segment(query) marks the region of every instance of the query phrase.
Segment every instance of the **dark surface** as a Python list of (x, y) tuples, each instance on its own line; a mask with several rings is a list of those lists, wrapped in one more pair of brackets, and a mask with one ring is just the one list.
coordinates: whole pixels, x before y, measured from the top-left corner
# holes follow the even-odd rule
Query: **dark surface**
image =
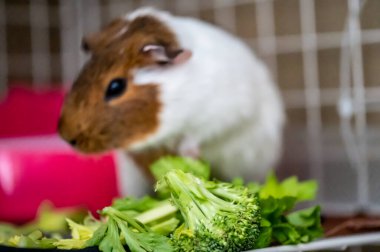
[(334, 237), (346, 235), (350, 235), (362, 233), (366, 233), (371, 232), (380, 231), (380, 216), (356, 215), (354, 216), (342, 217), (324, 216), (322, 223), (325, 231), (325, 237)]

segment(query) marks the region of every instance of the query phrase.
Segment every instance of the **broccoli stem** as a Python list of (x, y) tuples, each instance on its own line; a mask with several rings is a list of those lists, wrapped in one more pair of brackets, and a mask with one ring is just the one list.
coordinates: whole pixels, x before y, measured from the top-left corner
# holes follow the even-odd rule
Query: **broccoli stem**
[(166, 220), (152, 226), (150, 228), (153, 232), (164, 235), (167, 235), (173, 232), (177, 227), (180, 221), (175, 217), (173, 217), (171, 218)]
[[(183, 217), (189, 228), (195, 229), (199, 225), (199, 221), (204, 222), (208, 222), (208, 218), (205, 215), (201, 209), (201, 207), (198, 203), (194, 196), (198, 192), (192, 192), (188, 189), (192, 186), (183, 186), (188, 183), (192, 184), (191, 180), (184, 176), (180, 178), (177, 176), (170, 173), (166, 173), (165, 179), (166, 183), (170, 188), (171, 193), (176, 196), (171, 198), (175, 201), (175, 205), (177, 205), (180, 210)], [(202, 196), (199, 192), (197, 196), (201, 197)], [(194, 216), (198, 216), (195, 219)]]
[(226, 201), (216, 196), (205, 188), (203, 181), (197, 178), (190, 177), (184, 173), (175, 174), (169, 173), (165, 175), (165, 180), (170, 189), (171, 193), (176, 196), (173, 199), (180, 210), (189, 228), (194, 229), (201, 223), (205, 225), (210, 223), (211, 219), (220, 211), (233, 212), (236, 210), (234, 203)]
[(213, 193), (219, 197), (223, 198), (224, 199), (228, 200), (232, 202), (236, 202), (240, 200), (239, 196), (235, 193), (232, 193), (225, 188), (222, 188), (218, 187), (220, 188), (215, 188), (211, 189), (212, 193)]
[[(235, 211), (235, 206), (232, 202), (228, 201), (227, 201), (216, 196), (215, 195), (213, 191), (212, 193), (209, 191), (204, 187), (201, 188), (203, 194), (205, 197), (207, 199), (219, 209), (227, 212), (231, 212)], [(225, 196), (230, 195), (225, 192), (223, 193)], [(225, 198), (231, 200), (231, 197)]]
[(164, 200), (163, 203), (156, 207), (146, 211), (136, 216), (134, 218), (144, 224), (147, 224), (162, 219), (171, 215), (172, 215), (178, 211), (178, 208), (173, 205), (169, 200)]

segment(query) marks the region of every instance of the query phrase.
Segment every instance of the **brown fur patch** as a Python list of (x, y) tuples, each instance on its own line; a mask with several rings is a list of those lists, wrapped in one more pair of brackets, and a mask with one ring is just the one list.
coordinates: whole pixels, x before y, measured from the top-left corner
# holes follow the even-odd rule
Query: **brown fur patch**
[(178, 51), (180, 48), (176, 38), (174, 34), (170, 31), (167, 26), (153, 17), (147, 16), (142, 16), (144, 17), (139, 17), (132, 21), (126, 34), (125, 35), (126, 37), (131, 36), (131, 38), (126, 46), (128, 51), (136, 53), (134, 56), (129, 58), (129, 64), (134, 65), (137, 67), (143, 67), (149, 65), (156, 64), (155, 59), (146, 54), (142, 53), (141, 50), (144, 45), (151, 44), (155, 44), (162, 45), (166, 50), (168, 54)]
[[(106, 73), (103, 74), (83, 75), (84, 80), (80, 79), (75, 83), (72, 91), (65, 102), (61, 118), (60, 132), (63, 137), (69, 141), (75, 139), (77, 142), (76, 148), (84, 152), (96, 152), (121, 147), (126, 148), (137, 141), (141, 141), (148, 136), (157, 130), (159, 124), (159, 120), (158, 116), (161, 108), (161, 104), (159, 100), (159, 87), (155, 84), (137, 85), (133, 84), (133, 79), (129, 78), (127, 90), (121, 97), (105, 102), (104, 95), (107, 85), (113, 78), (120, 77), (128, 77), (123, 75), (122, 67), (118, 70), (113, 70), (114, 73), (121, 72), (115, 76)], [(104, 79), (104, 85), (100, 85), (101, 93), (100, 91), (79, 84), (83, 82), (93, 83), (99, 79)]]
[[(161, 22), (152, 16), (141, 16), (130, 22), (120, 19), (113, 22), (100, 32), (93, 35), (87, 39), (88, 46), (92, 54), (91, 58), (82, 69), (65, 101), (61, 117), (61, 121), (59, 129), (61, 136), (69, 142), (75, 140), (75, 147), (84, 152), (98, 152), (116, 148), (127, 148), (132, 144), (143, 140), (157, 130), (159, 126), (159, 115), (161, 108), (158, 85), (151, 83), (136, 86), (133, 82), (133, 71), (137, 68), (158, 64), (150, 56), (140, 50), (147, 44), (158, 44), (164, 46), (166, 50), (177, 50), (179, 46), (174, 34)], [(116, 78), (126, 78), (128, 83), (126, 93), (107, 102), (104, 97), (109, 83)]]
[(128, 29), (128, 21), (124, 19), (120, 18), (114, 20), (105, 27), (99, 32), (85, 36), (82, 41), (82, 46), (85, 51), (89, 51), (93, 53), (97, 53), (109, 47), (116, 38), (122, 35), (123, 31)]
[(170, 55), (179, 51), (180, 47), (175, 35), (173, 33), (166, 25), (154, 17), (150, 16), (141, 16), (128, 23), (128, 21), (121, 19), (117, 19), (101, 31), (84, 39), (92, 50), (93, 54), (97, 54), (103, 56), (110, 53), (116, 55), (127, 55), (124, 63), (130, 67), (144, 67), (150, 65), (156, 65), (155, 59), (148, 54), (141, 51), (144, 46), (148, 44), (155, 44), (163, 46), (169, 55)]

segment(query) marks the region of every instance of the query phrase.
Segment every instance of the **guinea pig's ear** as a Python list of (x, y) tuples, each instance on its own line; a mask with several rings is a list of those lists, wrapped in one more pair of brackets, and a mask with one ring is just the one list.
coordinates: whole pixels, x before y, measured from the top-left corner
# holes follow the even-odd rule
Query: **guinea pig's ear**
[(90, 40), (89, 37), (83, 37), (82, 40), (81, 47), (84, 52), (89, 53), (94, 50), (94, 41)]
[(170, 49), (161, 45), (155, 44), (146, 44), (141, 50), (141, 52), (145, 55), (149, 57), (156, 63), (160, 65), (175, 64), (180, 64), (185, 62), (191, 58), (192, 54), (191, 50), (184, 49)]
[(127, 32), (128, 25), (128, 21), (122, 18), (118, 18), (110, 23), (99, 32), (85, 36), (82, 40), (82, 48), (85, 52), (92, 53), (96, 53), (101, 50), (106, 48), (109, 46), (117, 39)]

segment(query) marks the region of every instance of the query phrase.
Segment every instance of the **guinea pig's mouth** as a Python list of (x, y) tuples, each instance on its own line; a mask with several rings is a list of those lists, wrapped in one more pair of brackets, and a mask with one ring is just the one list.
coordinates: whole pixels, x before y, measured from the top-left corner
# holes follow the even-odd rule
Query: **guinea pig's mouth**
[(101, 153), (114, 149), (114, 147), (106, 143), (109, 143), (104, 137), (100, 136), (92, 136), (94, 137), (80, 135), (73, 141), (75, 142), (69, 142), (72, 147), (78, 151), (87, 154), (97, 153)]

